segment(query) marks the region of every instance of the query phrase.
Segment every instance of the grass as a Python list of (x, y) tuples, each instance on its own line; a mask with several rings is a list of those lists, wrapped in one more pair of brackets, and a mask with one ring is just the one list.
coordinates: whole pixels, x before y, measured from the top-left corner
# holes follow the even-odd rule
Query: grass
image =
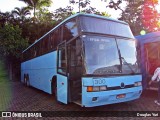
[(11, 98), (11, 85), (8, 78), (8, 75), (3, 62), (0, 60), (0, 111), (6, 111), (9, 107), (10, 102)]
[(1, 60), (0, 62), (0, 85), (3, 84), (8, 83), (8, 76), (4, 66), (4, 64)]

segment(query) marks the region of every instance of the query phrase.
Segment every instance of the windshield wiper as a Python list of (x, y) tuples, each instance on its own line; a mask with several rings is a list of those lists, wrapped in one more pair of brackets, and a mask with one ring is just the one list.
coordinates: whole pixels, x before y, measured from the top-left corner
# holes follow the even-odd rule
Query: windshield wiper
[(118, 51), (120, 63), (120, 67), (119, 68), (120, 72), (122, 72), (122, 59), (120, 49), (118, 47)]
[(135, 72), (130, 65), (124, 58), (125, 57), (121, 57), (121, 60), (125, 61), (123, 62), (126, 63), (128, 67), (129, 67), (132, 72), (131, 74), (135, 74)]
[(131, 67), (127, 61), (126, 63), (126, 59), (125, 61), (124, 57), (121, 56), (121, 52), (118, 46), (117, 40), (116, 39), (116, 43), (118, 51), (118, 53), (120, 62), (120, 66), (119, 69), (121, 73), (122, 71), (122, 60), (125, 62), (132, 72), (131, 74), (135, 74), (135, 72)]
[(119, 47), (118, 46), (117, 40), (114, 41), (116, 41), (116, 45), (118, 50), (119, 60), (120, 61), (119, 72), (122, 72), (122, 60), (121, 57), (122, 59), (121, 54)]

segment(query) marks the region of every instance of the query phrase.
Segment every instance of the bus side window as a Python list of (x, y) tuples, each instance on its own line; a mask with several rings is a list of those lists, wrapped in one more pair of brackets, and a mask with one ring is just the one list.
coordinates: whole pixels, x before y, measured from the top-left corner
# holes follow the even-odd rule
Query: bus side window
[(58, 54), (59, 54), (59, 58), (58, 61), (59, 59), (58, 64), (58, 72), (63, 73), (61, 74), (66, 74), (67, 65), (66, 61), (67, 63), (66, 57), (65, 53), (66, 55), (65, 50), (65, 48), (61, 47), (63, 48), (59, 49)]
[(34, 57), (33, 50), (34, 49), (33, 46), (30, 48), (30, 58), (32, 59)]
[(54, 38), (55, 47), (56, 46), (60, 43), (62, 42), (62, 27), (58, 28), (54, 33), (55, 34), (54, 36), (55, 40)]
[(31, 53), (32, 55), (31, 50), (31, 48), (27, 50), (28, 52), (27, 53), (28, 59), (31, 59), (32, 57)]
[(38, 42), (37, 45), (37, 56), (40, 56), (41, 54), (42, 49), (41, 46), (41, 42)]
[(55, 44), (55, 35), (56, 34), (52, 33), (51, 32), (50, 37), (49, 49), (52, 50), (53, 50), (55, 46), (54, 42)]
[(35, 44), (33, 51), (33, 54), (35, 58), (37, 55), (36, 46)]
[(42, 44), (42, 54), (44, 54), (48, 52), (48, 45), (49, 37), (47, 35), (44, 39), (43, 37)]
[(64, 27), (63, 30), (63, 40), (66, 40), (67, 41), (78, 35), (78, 30), (77, 26), (76, 21), (75, 19), (72, 20), (66, 23), (63, 27)]
[(26, 61), (26, 50), (23, 54), (23, 61)]

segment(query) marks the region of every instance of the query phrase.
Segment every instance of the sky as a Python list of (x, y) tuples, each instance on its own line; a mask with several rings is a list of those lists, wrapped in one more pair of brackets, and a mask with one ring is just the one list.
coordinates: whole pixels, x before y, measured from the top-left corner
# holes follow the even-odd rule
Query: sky
[[(111, 14), (111, 17), (114, 18), (118, 18), (120, 15), (121, 11), (120, 10), (118, 11), (117, 9), (117, 11), (113, 9), (106, 8), (107, 3), (103, 2), (100, 1), (102, 0), (90, 0), (91, 2), (91, 6), (96, 8), (98, 10), (102, 12), (102, 11), (104, 12), (105, 11), (110, 14)], [(22, 7), (26, 6), (26, 4), (18, 0), (0, 0), (0, 11), (3, 12), (9, 11), (9, 12), (13, 10), (16, 7)], [(60, 7), (64, 8), (65, 7), (68, 5), (69, 5), (69, 0), (52, 0), (53, 2), (52, 6), (48, 9), (53, 12), (56, 9)], [(78, 6), (75, 6), (75, 12), (79, 11), (78, 10)], [(122, 8), (126, 7), (125, 6), (125, 4), (122, 4)], [(108, 3), (111, 0), (107, 0)]]

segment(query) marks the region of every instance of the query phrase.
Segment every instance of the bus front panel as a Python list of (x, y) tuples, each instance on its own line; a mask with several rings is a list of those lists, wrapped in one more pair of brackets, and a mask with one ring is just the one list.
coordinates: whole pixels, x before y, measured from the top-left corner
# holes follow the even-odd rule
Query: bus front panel
[(122, 76), (106, 77), (96, 77), (98, 78), (84, 77), (82, 79), (82, 105), (86, 107), (90, 107), (104, 105), (117, 103), (129, 101), (134, 100), (139, 98), (142, 92), (142, 87), (141, 83), (142, 79), (141, 75), (132, 75), (134, 76), (128, 75), (130, 76)]

